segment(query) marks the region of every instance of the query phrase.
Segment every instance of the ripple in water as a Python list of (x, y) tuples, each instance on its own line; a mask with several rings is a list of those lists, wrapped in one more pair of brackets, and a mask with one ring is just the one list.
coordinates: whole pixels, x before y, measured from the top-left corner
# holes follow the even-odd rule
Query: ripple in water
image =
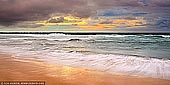
[(71, 66), (78, 67), (82, 67), (89, 68), (106, 72), (122, 74), (128, 75), (149, 77), (165, 79), (170, 79), (170, 62), (169, 58), (170, 52), (169, 54), (170, 48), (170, 38), (166, 36), (162, 35), (152, 35), (148, 36), (140, 35), (62, 35), (55, 34), (51, 35), (0, 35), (0, 51), (10, 53), (16, 58), (35, 59), (48, 62), (52, 62), (58, 64)]

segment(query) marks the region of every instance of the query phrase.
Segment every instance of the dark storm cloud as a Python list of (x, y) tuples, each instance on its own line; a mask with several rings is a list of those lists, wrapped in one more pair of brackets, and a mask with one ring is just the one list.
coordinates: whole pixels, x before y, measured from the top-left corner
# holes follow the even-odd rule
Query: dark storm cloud
[(95, 4), (99, 7), (117, 6), (148, 6), (163, 7), (170, 7), (170, 0), (91, 0), (95, 3), (97, 3)]
[(72, 14), (81, 17), (88, 17), (94, 14), (96, 10), (104, 8), (109, 8), (115, 6), (151, 6), (162, 7), (160, 6), (170, 7), (170, 0), (0, 0), (0, 24), (4, 24), (2, 25), (14, 23), (19, 21), (23, 21), (40, 20), (46, 18), (51, 14), (57, 13)]
[(150, 0), (149, 3), (150, 1), (150, 5), (160, 7), (170, 7), (170, 0)]
[(119, 6), (139, 6), (138, 1), (139, 0), (93, 0), (94, 4), (95, 2), (97, 6), (102, 8), (105, 7)]
[[(18, 21), (34, 20), (46, 18), (49, 14), (56, 13), (71, 13), (81, 17), (86, 17), (90, 15), (91, 15), (88, 10), (90, 10), (85, 6), (87, 6), (85, 0), (0, 0), (0, 22), (5, 24), (6, 23), (10, 23)], [(84, 12), (82, 12), (82, 7), (84, 7), (84, 11), (86, 11), (86, 13)]]

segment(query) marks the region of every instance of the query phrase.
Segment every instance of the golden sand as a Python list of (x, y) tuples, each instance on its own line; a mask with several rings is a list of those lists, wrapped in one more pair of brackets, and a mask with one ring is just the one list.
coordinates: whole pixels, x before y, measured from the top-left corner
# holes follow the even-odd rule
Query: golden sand
[(0, 81), (45, 81), (46, 83), (46, 85), (170, 85), (170, 80), (165, 80), (150, 78), (143, 78), (126, 76), (118, 75), (110, 75), (112, 74), (96, 71), (90, 70), (83, 68), (77, 68), (66, 66), (61, 66), (50, 63), (37, 61), (30, 60), (26, 60), (14, 58), (9, 55), (4, 54), (0, 54)]

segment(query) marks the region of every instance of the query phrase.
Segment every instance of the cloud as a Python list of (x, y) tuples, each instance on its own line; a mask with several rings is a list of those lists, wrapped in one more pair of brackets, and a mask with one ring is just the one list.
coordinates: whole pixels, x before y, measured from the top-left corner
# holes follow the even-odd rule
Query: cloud
[(107, 9), (107, 7), (118, 6), (139, 6), (138, 1), (139, 0), (93, 0), (94, 4), (95, 2), (96, 4), (99, 8), (102, 8), (106, 7)]
[[(86, 17), (91, 15), (86, 6), (87, 6), (85, 0), (0, 0), (0, 20), (1, 24), (4, 23), (12, 23), (18, 21), (36, 20), (46, 18), (51, 14), (54, 13), (65, 13), (65, 14), (69, 13), (77, 15), (77, 16)], [(84, 11), (86, 11), (87, 12), (82, 12), (84, 6)]]
[(170, 0), (0, 0), (0, 24), (7, 25), (12, 24), (19, 21), (29, 21), (40, 20), (49, 18), (49, 15), (58, 13), (67, 14), (71, 14), (75, 15), (79, 17), (88, 17), (94, 15), (98, 9), (109, 8), (115, 6), (146, 6), (144, 5), (151, 6), (162, 7), (162, 6), (166, 7), (170, 7)]
[(150, 5), (160, 7), (170, 7), (170, 0), (150, 0)]
[(98, 8), (105, 8), (115, 6), (148, 6), (163, 7), (170, 7), (170, 0), (97, 0), (91, 0), (91, 3), (93, 1), (93, 3), (95, 3)]

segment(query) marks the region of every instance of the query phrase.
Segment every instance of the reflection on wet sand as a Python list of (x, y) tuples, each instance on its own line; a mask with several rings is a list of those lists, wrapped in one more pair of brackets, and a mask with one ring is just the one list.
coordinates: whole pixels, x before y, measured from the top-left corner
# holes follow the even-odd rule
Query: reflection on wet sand
[(10, 57), (10, 55), (6, 55), (2, 54), (0, 56), (0, 81), (12, 81), (10, 80), (17, 81), (29, 80), (38, 81), (45, 81), (46, 83), (46, 85), (137, 85), (166, 85), (170, 84), (170, 82), (169, 80), (165, 80), (149, 78), (139, 78), (126, 76), (116, 75), (112, 75), (107, 73), (103, 73), (103, 72), (89, 70), (85, 68), (77, 68), (66, 66), (61, 66), (50, 63), (37, 61), (29, 60), (18, 59), (14, 57)]

